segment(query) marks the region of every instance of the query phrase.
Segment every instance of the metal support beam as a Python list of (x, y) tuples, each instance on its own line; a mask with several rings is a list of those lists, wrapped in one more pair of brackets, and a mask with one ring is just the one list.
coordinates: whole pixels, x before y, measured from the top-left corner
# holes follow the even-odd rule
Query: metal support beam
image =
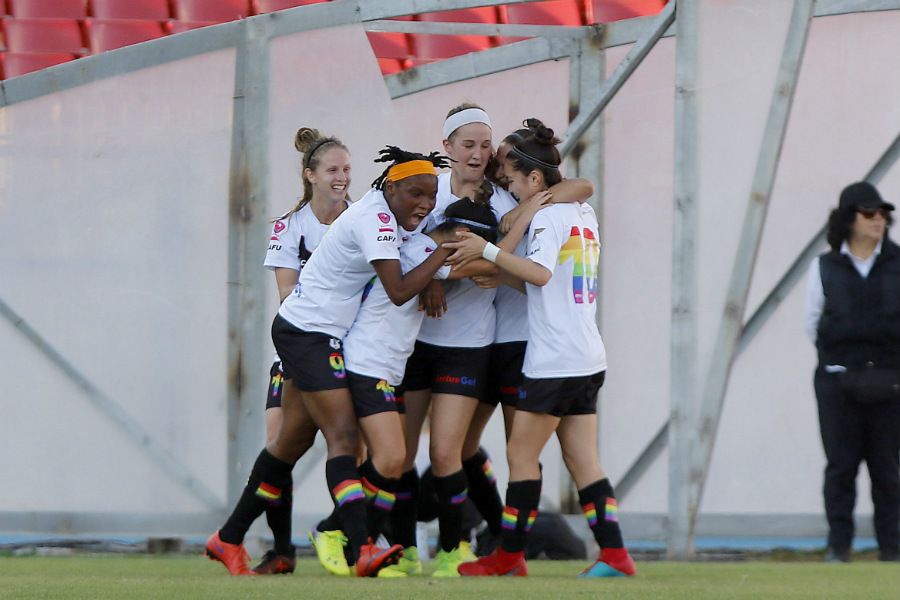
[(86, 377), (42, 336), (21, 316), (4, 301), (0, 298), (0, 314), (32, 344), (42, 354), (83, 392), (90, 402), (124, 432), (135, 445), (146, 453), (165, 475), (180, 485), (210, 508), (215, 509), (221, 508), (221, 503), (217, 496), (192, 474), (189, 469), (164, 447), (117, 403)]
[(675, 1), (668, 3), (653, 22), (651, 26), (646, 30), (622, 60), (607, 80), (603, 83), (595, 103), (589, 107), (581, 106), (578, 115), (571, 123), (564, 139), (559, 148), (560, 153), (564, 156), (569, 153), (587, 129), (620, 89), (658, 41), (672, 24), (675, 18)]
[(265, 363), (264, 344), (268, 317), (265, 300), (266, 271), (261, 267), (266, 247), (259, 242), (266, 239), (269, 231), (266, 218), (267, 204), (269, 113), (270, 32), (271, 20), (255, 20), (246, 24), (243, 38), (237, 47), (229, 188), (228, 268), (227, 313), (228, 320), (227, 421), (227, 484), (229, 504), (240, 496), (250, 469), (263, 441), (263, 416), (258, 394), (265, 386), (265, 373), (261, 367)]
[(828, 16), (861, 12), (869, 12), (893, 10), (900, 10), (900, 0), (818, 0), (815, 12), (815, 17)]
[(678, 0), (676, 24), (674, 190), (670, 363), (670, 415), (668, 431), (669, 458), (667, 555), (671, 559), (688, 559), (694, 555), (693, 541), (690, 534), (688, 484), (694, 401), (696, 396), (698, 347), (697, 342), (698, 321), (697, 312), (697, 259), (695, 243), (698, 228), (697, 199), (699, 183), (698, 107), (696, 98), (699, 54), (699, 40), (698, 21), (700, 0)]
[(622, 478), (616, 483), (615, 488), (616, 496), (620, 501), (626, 497), (632, 490), (643, 475), (649, 468), (660, 454), (667, 444), (669, 433), (669, 421), (667, 419), (660, 428), (648, 444), (626, 471)]
[(515, 24), (465, 23), (416, 21), (381, 20), (365, 22), (364, 26), (367, 31), (382, 32), (393, 32), (413, 34), (444, 35), (473, 35), (507, 37), (535, 37), (575, 39), (596, 38), (604, 30), (604, 25), (582, 26), (524, 25)]
[(781, 152), (816, 0), (795, 0), (775, 84), (775, 88), (760, 149), (739, 243), (732, 269), (723, 315), (712, 355), (712, 360), (701, 400), (697, 439), (691, 467), (689, 512), (692, 516), (692, 527), (698, 511), (708, 473), (728, 382), (742, 328), (747, 296)]
[(541, 62), (566, 58), (577, 52), (578, 45), (575, 40), (552, 38), (535, 38), (474, 53), (467, 54), (407, 70), (385, 78), (385, 82), (391, 97), (395, 99), (436, 87)]

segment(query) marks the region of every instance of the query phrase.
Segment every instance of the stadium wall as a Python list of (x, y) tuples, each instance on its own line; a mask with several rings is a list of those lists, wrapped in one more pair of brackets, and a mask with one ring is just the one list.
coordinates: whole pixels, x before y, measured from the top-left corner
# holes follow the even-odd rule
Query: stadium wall
[[(0, 531), (59, 534), (202, 534), (217, 525), (229, 503), (229, 471), (249, 468), (227, 464), (230, 379), (228, 294), (235, 285), (229, 265), (230, 192), (235, 126), (235, 76), (241, 23), (232, 23), (78, 61), (4, 85), (0, 115), (0, 296), (6, 318), (0, 320), (0, 407), (3, 411)], [(675, 38), (661, 40), (601, 116), (603, 139), (602, 185), (603, 244), (602, 323), (610, 360), (609, 378), (601, 397), (601, 458), (614, 481), (623, 475), (669, 415)], [(264, 221), (293, 206), (300, 189), (293, 133), (306, 124), (343, 138), (354, 155), (353, 197), (360, 197), (381, 168), (370, 161), (386, 142), (423, 150), (438, 149), (445, 110), (465, 100), (486, 107), (500, 136), (534, 114), (562, 133), (568, 123), (570, 60), (548, 61), (434, 88), (392, 100), (360, 24), (328, 5), (311, 14), (331, 16), (330, 26), (273, 37), (269, 45), (265, 129), (258, 132), (266, 149)], [(813, 22), (749, 297), (748, 312), (753, 310), (821, 225), (844, 184), (862, 178), (900, 130), (899, 10), (818, 17)], [(824, 531), (820, 492), (823, 462), (811, 383), (815, 354), (802, 332), (802, 284), (791, 293), (734, 366), (699, 522), (703, 534), (817, 535)], [(790, 12), (789, 3), (770, 0), (748, 3), (701, 1), (700, 124), (699, 346), (701, 375), (708, 368)], [(625, 531), (636, 537), (664, 538), (667, 506), (667, 460), (663, 452), (621, 502)], [(297, 469), (299, 529), (330, 508), (321, 461), (303, 459)], [(246, 395), (259, 401), (239, 414), (256, 434), (241, 444), (259, 448), (270, 341), (261, 323), (256, 365), (247, 365)], [(556, 443), (545, 449), (545, 508), (555, 508), (566, 487)], [(485, 439), (502, 486), (506, 482), (502, 427), (495, 418)], [(900, 169), (894, 168), (879, 185), (888, 199), (900, 194)], [(278, 305), (269, 280), (256, 293), (270, 316)], [(265, 235), (243, 254), (262, 270)], [(610, 74), (629, 47), (606, 49), (606, 71)], [(860, 515), (872, 513), (865, 476), (860, 478)], [(167, 58), (172, 46), (210, 48)]]

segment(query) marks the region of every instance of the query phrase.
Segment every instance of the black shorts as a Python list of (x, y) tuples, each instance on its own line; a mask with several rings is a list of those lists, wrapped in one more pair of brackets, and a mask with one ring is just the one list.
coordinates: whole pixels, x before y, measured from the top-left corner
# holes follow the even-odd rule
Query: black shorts
[(403, 386), (406, 391), (430, 389), (434, 393), (454, 394), (483, 400), (487, 393), (487, 377), (491, 346), (476, 348), (462, 348), (438, 346), (416, 341), (414, 351), (407, 362)]
[(366, 376), (348, 371), (347, 376), (355, 413), (358, 419), (380, 413), (392, 411), (405, 415), (405, 406), (403, 397), (402, 386), (391, 386), (384, 380)]
[(486, 398), (481, 402), (495, 406), (499, 403), (508, 406), (516, 406), (523, 378), (522, 370), (527, 343), (523, 341), (496, 343), (491, 346), (488, 376), (488, 392)]
[(307, 332), (299, 329), (277, 314), (271, 328), (273, 341), (282, 363), (284, 379), (292, 379), (297, 388), (303, 391), (321, 391), (348, 387), (341, 340), (320, 332)]
[(275, 408), (280, 408), (284, 382), (282, 367), (280, 361), (273, 363), (270, 372), (270, 379), (266, 403), (266, 409)]
[(523, 411), (546, 414), (561, 417), (596, 413), (597, 393), (602, 386), (605, 378), (605, 370), (592, 375), (563, 378), (541, 379), (532, 379), (523, 376), (523, 383), (516, 408)]

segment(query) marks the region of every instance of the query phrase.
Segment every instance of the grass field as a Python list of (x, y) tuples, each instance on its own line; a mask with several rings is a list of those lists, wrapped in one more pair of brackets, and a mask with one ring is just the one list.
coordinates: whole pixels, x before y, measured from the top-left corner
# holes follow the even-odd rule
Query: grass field
[(182, 556), (98, 556), (56, 557), (0, 557), (0, 596), (3, 600), (22, 599), (168, 599), (195, 598), (348, 599), (459, 598), (469, 600), (513, 598), (604, 598), (624, 600), (654, 598), (695, 600), (737, 598), (756, 599), (785, 598), (900, 599), (900, 563), (857, 562), (845, 565), (769, 562), (700, 563), (647, 562), (639, 564), (639, 575), (632, 579), (580, 580), (573, 577), (586, 563), (580, 562), (531, 561), (529, 578), (492, 578), (441, 580), (419, 577), (400, 581), (342, 578), (326, 575), (314, 559), (301, 559), (295, 575), (252, 578), (231, 578), (220, 565), (200, 557)]

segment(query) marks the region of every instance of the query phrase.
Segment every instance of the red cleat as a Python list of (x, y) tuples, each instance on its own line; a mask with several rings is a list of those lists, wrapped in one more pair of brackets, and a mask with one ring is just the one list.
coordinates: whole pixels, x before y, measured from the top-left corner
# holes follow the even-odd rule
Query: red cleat
[(360, 550), (360, 555), (356, 562), (356, 575), (359, 577), (375, 577), (381, 569), (387, 566), (395, 564), (403, 554), (403, 547), (398, 544), (393, 545), (387, 549), (383, 549), (376, 546), (369, 538), (369, 543), (362, 546)]
[(256, 574), (261, 575), (290, 574), (294, 572), (296, 564), (296, 557), (277, 554), (274, 550), (269, 550), (258, 565), (251, 570)]
[(498, 547), (494, 552), (489, 555), (480, 558), (474, 562), (463, 563), (459, 565), (458, 572), (463, 576), (527, 576), (527, 567), (523, 551), (517, 552), (507, 552)]
[(208, 540), (205, 547), (206, 555), (212, 560), (220, 561), (232, 575), (254, 575), (249, 566), (250, 557), (244, 548), (243, 544), (232, 544), (222, 541), (217, 530)]
[(583, 571), (579, 576), (583, 578), (609, 577), (632, 576), (636, 575), (636, 566), (628, 551), (624, 548), (603, 548), (600, 553), (595, 563)]

